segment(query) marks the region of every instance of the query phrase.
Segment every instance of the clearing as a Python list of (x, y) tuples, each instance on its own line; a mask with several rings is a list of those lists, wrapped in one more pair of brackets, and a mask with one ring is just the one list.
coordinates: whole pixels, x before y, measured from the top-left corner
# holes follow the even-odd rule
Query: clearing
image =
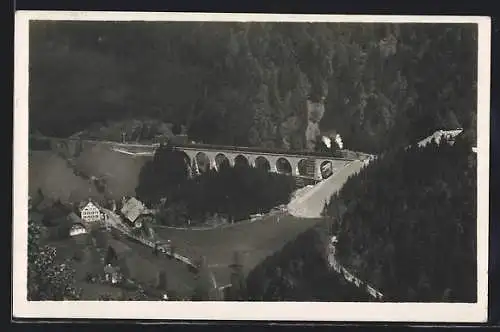
[(76, 175), (65, 160), (52, 151), (29, 151), (29, 177), (28, 185), (30, 194), (34, 196), (38, 188), (42, 190), (44, 196), (54, 199), (59, 199), (63, 202), (74, 201), (79, 201), (91, 197), (97, 199), (103, 196), (97, 192), (95, 187), (90, 181)]
[(243, 259), (244, 271), (248, 273), (268, 256), (281, 249), (285, 244), (323, 220), (321, 214), (326, 200), (330, 198), (332, 194), (341, 188), (349, 176), (357, 172), (363, 167), (363, 162), (355, 161), (343, 168), (333, 175), (290, 203), (289, 207), (291, 214), (269, 215), (254, 222), (244, 222), (227, 227), (205, 230), (183, 230), (158, 226), (154, 228), (160, 239), (171, 239), (178, 253), (190, 258), (206, 257), (207, 264), (215, 276), (219, 286), (230, 283), (230, 273), (228, 266), (232, 261), (234, 252), (239, 251)]
[[(185, 264), (161, 255), (155, 256), (151, 249), (147, 248), (141, 244), (122, 238), (118, 239), (113, 237), (108, 233), (102, 233), (106, 235), (105, 242), (120, 252), (119, 255), (125, 255), (127, 264), (131, 278), (144, 285), (156, 286), (159, 272), (163, 270), (166, 274), (168, 289), (174, 291), (178, 296), (185, 297), (192, 296), (195, 285), (195, 275), (189, 271)], [(104, 267), (97, 249), (89, 243), (88, 234), (83, 234), (63, 240), (47, 243), (56, 248), (57, 252), (56, 260), (60, 262), (70, 258), (75, 269), (75, 279), (77, 287), (83, 288), (82, 300), (96, 300), (102, 292), (106, 292), (116, 294), (120, 292), (118, 288), (108, 285), (94, 284), (90, 284), (85, 281), (87, 273), (91, 272), (96, 273), (102, 273)], [(86, 253), (81, 260), (75, 260), (75, 253), (83, 248)]]
[[(29, 191), (32, 196), (39, 187), (45, 196), (55, 199), (59, 199), (63, 202), (77, 202), (91, 197), (99, 201), (103, 200), (105, 195), (98, 192), (94, 184), (89, 180), (77, 175), (66, 160), (51, 150), (38, 151), (29, 151)], [(107, 146), (98, 144), (86, 148), (79, 156), (72, 161), (78, 170), (90, 176), (102, 178), (106, 181), (106, 198), (118, 199), (126, 195), (135, 195), (135, 189), (137, 185), (141, 168), (150, 157), (132, 157), (113, 151)]]

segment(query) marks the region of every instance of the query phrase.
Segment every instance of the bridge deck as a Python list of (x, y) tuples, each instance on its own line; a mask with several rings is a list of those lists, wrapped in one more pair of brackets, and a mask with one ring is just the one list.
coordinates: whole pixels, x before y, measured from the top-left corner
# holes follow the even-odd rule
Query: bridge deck
[[(316, 158), (331, 158), (348, 161), (353, 161), (354, 159), (338, 155), (333, 155), (330, 153), (299, 150), (290, 150), (271, 148), (252, 147), (232, 146), (205, 144), (186, 144), (175, 144), (174, 146), (182, 149), (203, 150), (211, 150), (220, 152), (229, 151), (234, 152), (272, 154), (277, 155), (296, 156)], [(29, 137), (36, 139), (55, 141), (63, 142), (66, 141), (80, 141), (84, 143), (105, 144), (123, 148), (135, 148), (156, 149), (161, 145), (157, 143), (153, 144), (125, 143), (112, 141), (96, 140), (73, 138), (58, 138), (32, 135)], [(343, 154), (342, 149), (338, 153)]]
[(241, 152), (252, 153), (256, 153), (284, 155), (291, 156), (296, 155), (298, 156), (309, 157), (332, 158), (333, 157), (340, 160), (353, 161), (353, 159), (331, 154), (332, 153), (318, 152), (299, 150), (290, 150), (270, 148), (253, 147), (233, 146), (216, 145), (204, 144), (176, 144), (175, 146), (180, 148), (193, 149), (221, 151)]

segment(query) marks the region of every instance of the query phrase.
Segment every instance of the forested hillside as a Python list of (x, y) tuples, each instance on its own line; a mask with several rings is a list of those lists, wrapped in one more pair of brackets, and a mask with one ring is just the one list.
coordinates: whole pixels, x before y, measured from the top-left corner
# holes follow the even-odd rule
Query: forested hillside
[(321, 237), (323, 224), (306, 231), (290, 242), (280, 251), (269, 257), (252, 270), (248, 276), (246, 284), (246, 298), (251, 301), (299, 301), (338, 302), (342, 301), (355, 302), (361, 302), (370, 301), (370, 297), (362, 290), (346, 282), (343, 278), (328, 267), (326, 256), (326, 241)]
[(294, 149), (307, 147), (307, 139), (320, 133), (340, 133), (347, 149), (375, 152), (397, 145), (405, 145), (440, 128), (475, 128), (477, 31), (475, 25), (315, 23), (246, 23), (174, 22), (169, 23), (33, 22), (30, 31), (30, 102), (31, 128), (47, 135), (67, 136), (101, 122), (129, 119), (149, 118), (186, 127), (190, 138), (204, 143), (288, 147)]
[(326, 209), (326, 214), (332, 219), (332, 231), (338, 238), (338, 257), (340, 261), (354, 271), (357, 276), (373, 284), (382, 291), (387, 298), (396, 301), (475, 302), (477, 285), (476, 229), (477, 187), (476, 154), (471, 151), (471, 143), (465, 135), (460, 135), (453, 146), (443, 143), (439, 146), (432, 143), (423, 148), (412, 148), (388, 154), (375, 162), (349, 180)]

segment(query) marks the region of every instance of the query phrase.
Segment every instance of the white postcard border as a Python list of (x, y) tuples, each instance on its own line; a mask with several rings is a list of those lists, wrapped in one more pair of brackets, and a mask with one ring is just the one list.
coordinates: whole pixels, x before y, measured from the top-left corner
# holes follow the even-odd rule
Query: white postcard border
[[(17, 11), (15, 21), (14, 107), (13, 204), (13, 316), (20, 318), (86, 318), (212, 320), (260, 320), (283, 321), (362, 321), (465, 322), (484, 322), (487, 318), (488, 280), (489, 172), (489, 138), (491, 38), (491, 21), (489, 17), (462, 16), (322, 15), (189, 13), (112, 12)], [(478, 265), (478, 302), (474, 304), (376, 303), (261, 302), (111, 302), (107, 301), (27, 302), (27, 231), (28, 165), (28, 88), (29, 42), (28, 26), (30, 20), (78, 20), (101, 21), (236, 21), (249, 22), (253, 21), (324, 22), (351, 22), (424, 23), (478, 23), (478, 111), (477, 122), (478, 184), (478, 226), (477, 243)]]

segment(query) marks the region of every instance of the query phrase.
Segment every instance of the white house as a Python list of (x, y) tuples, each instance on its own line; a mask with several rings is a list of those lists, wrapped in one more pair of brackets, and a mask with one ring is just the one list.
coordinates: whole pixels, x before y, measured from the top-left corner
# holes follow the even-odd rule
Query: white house
[(80, 210), (81, 218), (81, 219), (87, 222), (93, 222), (101, 220), (102, 216), (100, 209), (92, 202), (90, 201)]
[(88, 232), (87, 231), (83, 224), (75, 224), (71, 227), (70, 232), (70, 236), (75, 236), (80, 234), (84, 234)]
[(72, 223), (72, 227), (71, 227), (69, 232), (70, 236), (75, 236), (80, 234), (84, 234), (88, 233), (88, 230), (84, 222), (76, 213), (72, 212), (66, 218)]

